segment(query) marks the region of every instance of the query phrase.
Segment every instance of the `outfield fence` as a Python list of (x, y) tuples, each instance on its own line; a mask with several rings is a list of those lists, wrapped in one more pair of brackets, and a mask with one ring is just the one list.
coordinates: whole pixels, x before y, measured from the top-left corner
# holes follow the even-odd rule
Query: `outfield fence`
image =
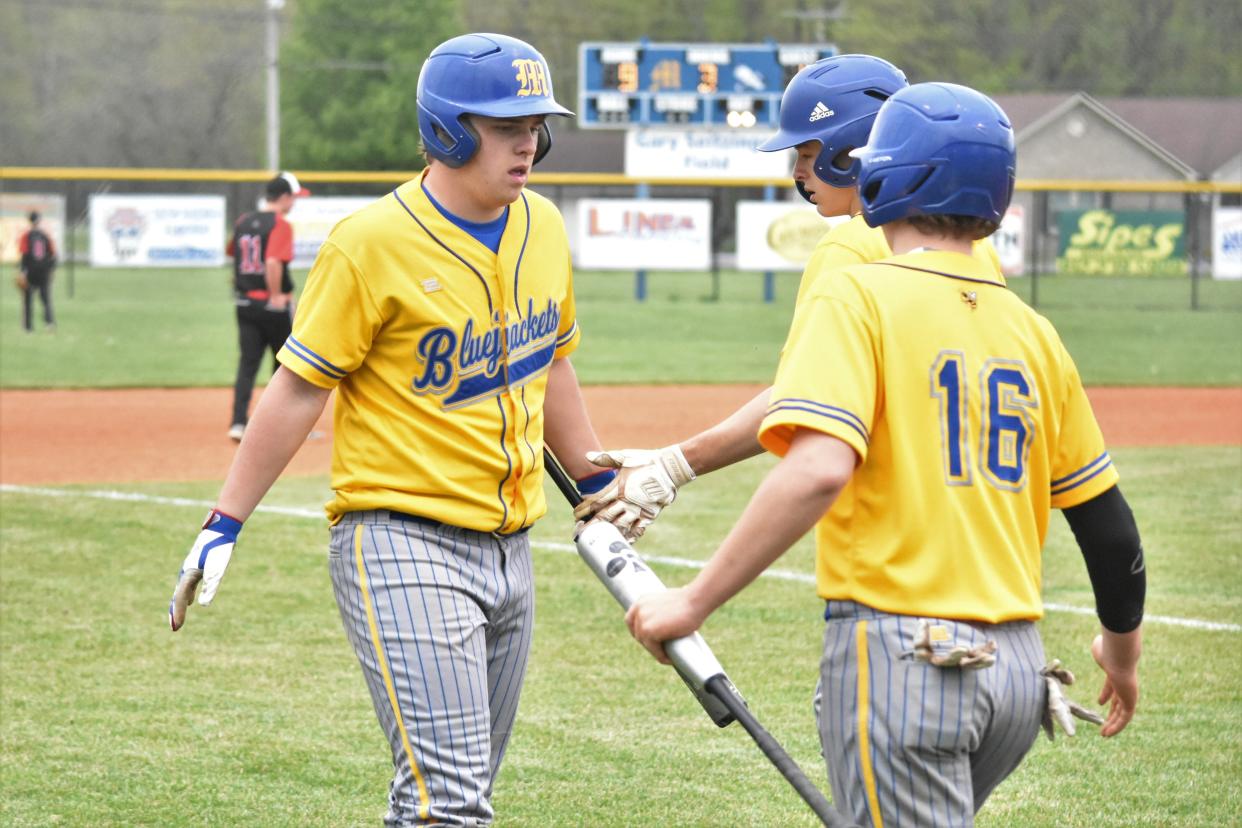
[[(1242, 311), (1242, 182), (1059, 180), (1019, 179), (1009, 217), (994, 238), (1013, 289), (1035, 306), (1154, 308)], [(580, 269), (594, 270), (579, 229), (603, 221), (630, 222), (624, 212), (637, 204), (665, 212), (659, 218), (667, 223), (701, 224), (698, 237), (689, 240), (687, 259), (674, 267), (614, 264), (610, 247), (601, 257), (620, 279), (633, 278), (635, 299), (646, 298), (648, 280), (661, 278), (657, 270), (696, 270), (704, 275), (705, 299), (719, 298), (721, 279), (753, 279), (756, 299), (773, 300), (773, 270), (797, 270), (822, 226), (785, 179), (673, 179), (645, 180), (618, 174), (535, 173), (530, 184), (562, 207)], [(46, 213), (60, 238), (65, 290), (72, 296), (78, 266), (98, 260), (100, 221), (92, 234), (91, 204), (112, 204), (126, 196), (163, 197), (205, 196), (220, 216), (221, 236), (241, 212), (254, 209), (270, 172), (234, 170), (0, 167), (0, 261), (13, 268), (14, 244), (29, 207), (50, 206)], [(419, 173), (413, 170), (385, 172), (296, 172), (323, 205), (336, 201), (338, 211), (382, 195)], [(673, 248), (663, 241), (647, 240), (663, 263)], [(300, 243), (317, 245), (316, 234), (296, 224)], [(798, 223), (781, 222), (782, 207), (802, 215)], [(211, 248), (220, 257), (224, 239), (212, 237)], [(579, 205), (590, 205), (591, 218), (579, 215)], [(116, 235), (137, 229), (113, 226)], [(755, 248), (773, 245), (756, 259)], [(752, 212), (756, 202), (767, 211)]]

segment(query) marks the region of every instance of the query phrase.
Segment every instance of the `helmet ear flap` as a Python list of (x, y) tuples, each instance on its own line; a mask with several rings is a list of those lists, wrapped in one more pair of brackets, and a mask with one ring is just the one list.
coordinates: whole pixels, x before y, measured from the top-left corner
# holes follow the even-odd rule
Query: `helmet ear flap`
[(545, 120), (540, 126), (536, 150), (532, 162), (532, 166), (536, 164), (546, 156), (551, 147), (552, 141), (551, 132)]
[(478, 131), (473, 123), (469, 114), (462, 114), (457, 120), (462, 129), (463, 133), (464, 156), (458, 166), (462, 165), (476, 154), (481, 144), (481, 140)]
[(443, 163), (450, 168), (458, 168), (464, 165), (477, 151), (479, 144), (478, 131), (469, 123), (468, 116), (463, 115), (451, 120), (447, 123), (435, 113), (419, 103), (419, 122), (420, 136), (428, 155)]

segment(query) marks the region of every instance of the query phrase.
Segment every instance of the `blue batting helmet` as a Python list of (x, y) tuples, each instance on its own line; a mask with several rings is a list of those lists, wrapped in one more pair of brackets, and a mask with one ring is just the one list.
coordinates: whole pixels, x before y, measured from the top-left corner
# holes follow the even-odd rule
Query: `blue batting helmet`
[(830, 185), (841, 188), (854, 186), (861, 165), (844, 153), (866, 144), (876, 115), (884, 101), (908, 84), (904, 73), (887, 61), (870, 55), (851, 54), (824, 58), (803, 68), (789, 83), (782, 96), (779, 132), (757, 148), (763, 151), (784, 150), (812, 140), (821, 141), (821, 150), (814, 164), (815, 175)]
[[(522, 117), (536, 115), (574, 115), (554, 100), (551, 76), (543, 56), (529, 44), (510, 36), (488, 33), (457, 36), (435, 47), (423, 65), (417, 84), (417, 105), (420, 137), (428, 155), (452, 167), (461, 167), (477, 152), (479, 141), (477, 134), (461, 116), (472, 114), (500, 118)], [(551, 135), (544, 125), (534, 160), (538, 162), (550, 148)]]
[(915, 215), (960, 215), (1001, 222), (1013, 194), (1016, 168), (1015, 138), (1009, 119), (993, 100), (970, 88), (950, 83), (921, 83), (898, 92), (882, 107), (867, 144), (852, 153), (863, 164), (858, 184), (863, 215), (868, 225), (873, 227)]

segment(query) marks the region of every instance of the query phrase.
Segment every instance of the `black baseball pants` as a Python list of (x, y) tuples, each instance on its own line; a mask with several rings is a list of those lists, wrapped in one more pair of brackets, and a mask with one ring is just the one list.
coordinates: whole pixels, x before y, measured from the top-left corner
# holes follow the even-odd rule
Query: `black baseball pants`
[(291, 332), (292, 317), (289, 309), (278, 311), (268, 310), (263, 304), (255, 304), (237, 307), (238, 338), (240, 353), (234, 389), (234, 400), (231, 424), (247, 424), (248, 412), (256, 376), (265, 352), (270, 350), (273, 360), (273, 373), (277, 367), (276, 356)]
[(31, 269), (26, 272), (27, 287), (23, 291), (23, 322), (25, 330), (33, 331), (34, 294), (37, 292), (42, 303), (44, 311), (43, 315), (45, 324), (51, 326), (54, 322), (51, 294), (52, 271)]

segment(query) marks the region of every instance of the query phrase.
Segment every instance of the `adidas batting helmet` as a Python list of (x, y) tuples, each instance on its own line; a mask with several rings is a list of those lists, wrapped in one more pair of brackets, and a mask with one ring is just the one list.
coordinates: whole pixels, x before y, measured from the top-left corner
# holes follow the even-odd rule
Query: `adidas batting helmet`
[[(542, 55), (526, 42), (505, 35), (482, 33), (457, 36), (435, 47), (423, 65), (417, 84), (417, 105), (420, 136), (427, 154), (451, 167), (461, 167), (478, 151), (479, 136), (462, 117), (469, 114), (500, 118), (509, 118), (539, 115), (574, 115), (554, 100), (550, 72)], [(538, 162), (550, 149), (551, 137), (545, 124), (542, 130), (534, 160)]]
[(866, 143), (875, 117), (884, 101), (908, 84), (905, 75), (888, 61), (868, 55), (852, 54), (825, 58), (805, 67), (791, 80), (782, 96), (779, 133), (758, 147), (763, 151), (785, 150), (814, 139), (822, 144), (814, 165), (815, 175), (830, 185), (843, 188), (853, 186), (859, 173), (859, 164), (845, 153)]
[(895, 94), (881, 110), (867, 144), (852, 153), (862, 164), (858, 185), (864, 219), (872, 227), (916, 215), (960, 215), (1001, 222), (1013, 194), (1016, 169), (1015, 138), (1009, 119), (994, 101), (969, 87), (946, 83), (925, 83), (911, 86)]

